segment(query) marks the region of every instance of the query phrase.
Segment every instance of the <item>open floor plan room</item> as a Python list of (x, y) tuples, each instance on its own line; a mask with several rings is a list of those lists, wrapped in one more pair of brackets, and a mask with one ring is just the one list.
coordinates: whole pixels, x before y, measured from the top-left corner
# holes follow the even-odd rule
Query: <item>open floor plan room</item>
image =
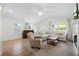
[(79, 51), (78, 47), (79, 31), (78, 33), (79, 28), (78, 25), (79, 25), (78, 21), (79, 23), (79, 16), (78, 12), (79, 14), (78, 7), (79, 9), (78, 3), (0, 3), (0, 55), (3, 56), (77, 56), (78, 54), (78, 49)]

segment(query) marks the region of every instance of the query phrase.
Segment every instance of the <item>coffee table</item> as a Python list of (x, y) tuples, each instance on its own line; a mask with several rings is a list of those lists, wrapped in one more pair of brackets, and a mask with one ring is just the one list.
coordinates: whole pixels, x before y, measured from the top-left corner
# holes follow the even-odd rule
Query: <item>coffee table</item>
[(54, 46), (57, 45), (58, 41), (58, 37), (48, 37), (47, 40), (47, 44), (50, 44)]

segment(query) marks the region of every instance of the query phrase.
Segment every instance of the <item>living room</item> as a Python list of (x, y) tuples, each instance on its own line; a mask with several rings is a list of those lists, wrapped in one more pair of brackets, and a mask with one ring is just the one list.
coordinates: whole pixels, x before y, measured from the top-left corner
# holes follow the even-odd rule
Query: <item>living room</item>
[[(37, 56), (35, 55), (42, 56), (64, 56), (62, 55), (66, 56), (70, 56), (77, 55), (77, 39), (75, 39), (75, 43), (76, 42), (74, 45), (74, 35), (78, 35), (78, 24), (77, 20), (74, 20), (74, 9), (76, 9), (75, 5), (77, 4), (75, 3), (34, 3), (36, 4), (30, 3), (4, 3), (0, 4), (2, 6), (2, 10), (0, 10), (0, 12), (3, 12), (0, 14), (0, 18), (2, 18), (0, 25), (1, 23), (1, 38), (0, 36), (2, 54), (1, 55), (5, 56), (6, 54), (6, 56), (23, 55), (23, 56), (32, 55)], [(29, 41), (31, 39), (36, 39), (36, 41), (33, 40)], [(32, 46), (36, 47), (38, 48), (32, 48)], [(28, 51), (30, 52), (27, 52)], [(57, 53), (58, 52), (60, 53)]]

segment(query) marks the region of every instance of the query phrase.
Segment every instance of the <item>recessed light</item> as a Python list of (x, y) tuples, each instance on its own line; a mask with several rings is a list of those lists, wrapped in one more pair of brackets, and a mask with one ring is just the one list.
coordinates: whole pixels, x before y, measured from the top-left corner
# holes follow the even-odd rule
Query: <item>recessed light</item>
[(11, 9), (8, 11), (11, 13), (14, 11)]
[(38, 12), (38, 15), (41, 16), (44, 14), (42, 12)]

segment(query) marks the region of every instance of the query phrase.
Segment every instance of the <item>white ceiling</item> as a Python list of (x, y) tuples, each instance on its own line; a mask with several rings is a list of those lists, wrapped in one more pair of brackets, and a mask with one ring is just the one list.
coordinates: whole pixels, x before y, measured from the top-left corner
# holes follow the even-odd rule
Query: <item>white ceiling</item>
[[(25, 20), (29, 19), (33, 19), (31, 20), (36, 19), (36, 20), (34, 21), (39, 20), (42, 19), (40, 20), (52, 17), (57, 17), (55, 16), (60, 17), (60, 16), (63, 17), (73, 17), (73, 12), (76, 7), (74, 6), (77, 4), (73, 3), (5, 3), (7, 4), (2, 4), (3, 6), (3, 15), (17, 18), (18, 19), (27, 19)], [(42, 12), (44, 14), (42, 16), (38, 16), (38, 12)], [(9, 12), (9, 10), (10, 10), (10, 11)], [(10, 14), (10, 12), (11, 12), (11, 13)]]

